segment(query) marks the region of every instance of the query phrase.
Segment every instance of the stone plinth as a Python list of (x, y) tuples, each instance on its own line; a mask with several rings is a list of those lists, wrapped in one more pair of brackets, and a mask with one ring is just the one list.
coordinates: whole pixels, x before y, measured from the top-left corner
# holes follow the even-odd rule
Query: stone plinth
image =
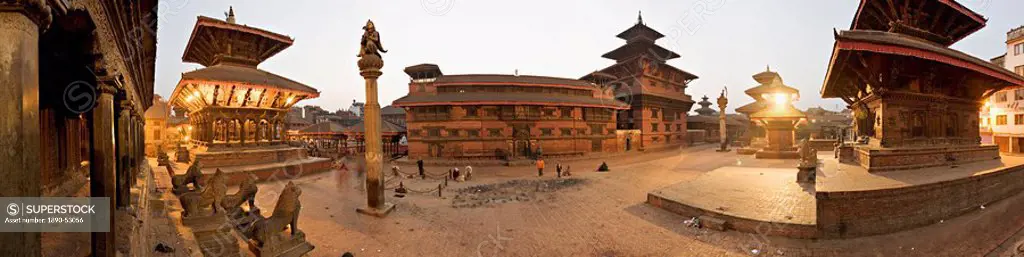
[(797, 120), (785, 119), (780, 119), (776, 120), (768, 120), (764, 121), (764, 125), (766, 132), (767, 145), (756, 153), (754, 157), (766, 159), (795, 159), (800, 157), (794, 144), (795, 130), (795, 124)]
[(258, 257), (297, 257), (304, 256), (316, 247), (306, 241), (304, 233), (299, 231), (294, 235), (277, 235), (281, 237), (274, 246), (266, 245), (261, 247), (255, 242), (249, 239), (249, 250), (253, 252)]
[(935, 147), (921, 147), (896, 149), (890, 148), (880, 148), (864, 145), (852, 146), (852, 157), (850, 161), (864, 168), (870, 172), (915, 169), (943, 166), (954, 166), (973, 162), (1000, 159), (997, 145)]

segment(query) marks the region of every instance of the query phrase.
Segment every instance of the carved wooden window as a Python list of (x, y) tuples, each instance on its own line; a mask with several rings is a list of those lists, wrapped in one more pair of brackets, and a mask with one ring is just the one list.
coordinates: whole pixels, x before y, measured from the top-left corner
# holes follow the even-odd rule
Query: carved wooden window
[(488, 129), (488, 136), (493, 137), (501, 137), (502, 135), (502, 129), (498, 128), (492, 128)]
[(616, 129), (612, 128), (608, 128), (607, 131), (608, 134), (610, 135), (614, 135), (616, 133)]
[(560, 131), (562, 136), (570, 136), (572, 133), (572, 129), (570, 128), (561, 128)]
[(412, 129), (410, 130), (409, 131), (411, 136), (421, 136), (421, 132), (423, 132), (419, 129)]
[(601, 134), (604, 130), (604, 125), (596, 124), (591, 124), (590, 127), (591, 135), (601, 135)]
[(480, 131), (478, 130), (467, 130), (468, 137), (472, 138), (476, 138), (479, 137)]
[(997, 115), (996, 118), (996, 125), (1006, 125), (1007, 123), (1007, 115)]
[(586, 129), (584, 128), (578, 128), (576, 129), (577, 131), (577, 135), (585, 135), (586, 133)]
[(681, 126), (681, 124), (676, 124), (676, 131), (682, 131)]
[(1016, 89), (1014, 92), (1014, 99), (1017, 100), (1024, 100), (1024, 89)]
[(659, 130), (659, 124), (657, 123), (652, 123), (651, 126), (651, 131), (654, 132), (658, 132)]
[(574, 108), (568, 107), (564, 107), (560, 108), (560, 116), (563, 118), (572, 118), (572, 109)]
[(1014, 117), (1014, 125), (1024, 125), (1024, 114), (1015, 114)]
[(651, 118), (658, 118), (659, 116), (659, 109), (655, 108), (651, 108)]
[(550, 136), (554, 135), (552, 133), (553, 129), (551, 128), (541, 128), (541, 135), (544, 136)]
[(588, 121), (610, 121), (613, 115), (613, 111), (609, 109), (599, 108), (583, 108), (584, 115), (584, 119)]
[(499, 113), (499, 109), (496, 107), (494, 108), (486, 108), (484, 109), (485, 113), (485, 117), (497, 117)]
[(429, 128), (427, 129), (428, 133), (428, 136), (431, 137), (440, 137), (440, 128)]
[(457, 137), (459, 136), (458, 129), (448, 129), (447, 132), (447, 136), (450, 137)]
[(466, 117), (478, 117), (478, 106), (464, 106), (463, 108), (465, 109), (466, 113)]

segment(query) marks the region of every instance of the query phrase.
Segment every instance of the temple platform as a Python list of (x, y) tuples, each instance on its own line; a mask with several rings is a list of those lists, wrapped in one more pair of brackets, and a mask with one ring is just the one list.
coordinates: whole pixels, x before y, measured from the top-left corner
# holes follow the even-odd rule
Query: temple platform
[[(796, 183), (796, 169), (740, 167), (723, 167), (709, 172), (694, 180), (673, 185), (653, 191), (648, 194), (648, 204), (688, 217), (708, 216), (724, 220), (727, 229), (755, 233), (767, 233), (797, 238), (812, 238), (817, 234), (815, 202), (813, 188)], [(797, 161), (792, 161), (794, 168)]]
[(994, 160), (1000, 158), (998, 146), (994, 145), (962, 146), (938, 147), (881, 148), (865, 145), (848, 146), (853, 153), (844, 155), (843, 162), (857, 163), (872, 172), (920, 169), (934, 167), (957, 165), (974, 162)]
[[(210, 176), (215, 173), (217, 169), (222, 170), (227, 176), (227, 185), (237, 185), (246, 179), (247, 173), (250, 172), (257, 177), (257, 181), (270, 181), (296, 178), (328, 171), (333, 167), (330, 158), (310, 157), (304, 158), (287, 160), (278, 162), (228, 166), (213, 167), (207, 166), (205, 161), (201, 162), (203, 166), (201, 170), (205, 177)], [(176, 174), (181, 175), (188, 171), (189, 163), (172, 162)], [(165, 167), (159, 167), (161, 170)]]
[(873, 173), (856, 164), (839, 163), (830, 152), (819, 152), (820, 163), (816, 182), (813, 186), (796, 184), (797, 160), (782, 160), (794, 168), (754, 168), (759, 167), (778, 167), (780, 159), (770, 163), (749, 156), (741, 157), (745, 167), (726, 166), (710, 171), (696, 179), (652, 191), (648, 195), (647, 203), (683, 216), (680, 220), (692, 217), (708, 216), (726, 221), (726, 228), (748, 233), (796, 238), (848, 238), (890, 233), (933, 224), (973, 211), (981, 210), (986, 205), (1021, 193), (1024, 189), (1024, 156), (1004, 156), (998, 160), (979, 161), (960, 165)]

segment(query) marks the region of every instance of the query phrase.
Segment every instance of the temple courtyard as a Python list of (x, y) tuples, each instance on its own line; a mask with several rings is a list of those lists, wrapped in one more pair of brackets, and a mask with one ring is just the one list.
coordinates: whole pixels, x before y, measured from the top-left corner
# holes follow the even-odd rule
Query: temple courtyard
[[(398, 199), (390, 189), (387, 199), (397, 206), (385, 219), (357, 214), (355, 209), (365, 205), (366, 198), (358, 168), (314, 174), (291, 180), (301, 188), (302, 206), (298, 226), (315, 247), (310, 256), (338, 256), (347, 251), (359, 256), (1019, 256), (1024, 244), (1024, 216), (1018, 214), (1024, 195), (1017, 195), (935, 224), (889, 234), (841, 239), (799, 239), (688, 226), (683, 222), (690, 218), (648, 205), (648, 194), (675, 185), (695, 183), (701, 186), (680, 194), (689, 201), (720, 207), (718, 211), (740, 216), (764, 216), (788, 223), (814, 223), (813, 195), (801, 188), (772, 188), (773, 183), (791, 183), (798, 160), (760, 160), (750, 156), (716, 152), (709, 146), (698, 146), (686, 149), (625, 155), (604, 160), (586, 160), (561, 163), (572, 166), (573, 177), (555, 178), (555, 161), (549, 161), (544, 176), (539, 178), (534, 166), (492, 167), (474, 167), (472, 180), (465, 182), (450, 181), (439, 197), (436, 189), (443, 179), (390, 177), (385, 185), (391, 189), (400, 182), (411, 192)], [(272, 210), (279, 194), (287, 181), (261, 182), (255, 204), (264, 210)], [(889, 181), (911, 181), (918, 178), (900, 177), (899, 173), (890, 173), (891, 180), (857, 180), (841, 183), (845, 186), (872, 186)], [(427, 174), (443, 174), (450, 168), (427, 166)], [(607, 161), (611, 172), (594, 172), (602, 161)], [(830, 173), (822, 171), (818, 183), (828, 185)], [(416, 166), (400, 166), (402, 173), (416, 173)], [(820, 156), (827, 167), (832, 152), (820, 152)], [(1016, 157), (1004, 156), (1004, 162), (1023, 161)], [(789, 206), (782, 210), (771, 206)]]

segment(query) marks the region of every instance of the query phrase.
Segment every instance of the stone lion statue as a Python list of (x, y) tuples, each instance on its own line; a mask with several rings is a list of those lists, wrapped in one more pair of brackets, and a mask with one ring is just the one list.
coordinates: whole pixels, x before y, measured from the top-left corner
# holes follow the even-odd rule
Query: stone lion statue
[(256, 240), (259, 246), (263, 247), (268, 245), (272, 246), (281, 241), (279, 233), (285, 230), (286, 227), (290, 227), (291, 235), (301, 235), (301, 232), (297, 226), (298, 217), (301, 209), (299, 198), (301, 194), (301, 189), (291, 182), (289, 182), (281, 193), (273, 211), (271, 217), (258, 220), (254, 225), (252, 239)]
[(225, 174), (218, 168), (215, 173), (207, 182), (207, 186), (202, 191), (194, 191), (185, 193), (180, 196), (180, 202), (184, 210), (183, 217), (191, 217), (199, 214), (202, 209), (208, 206), (213, 209), (213, 213), (225, 213), (223, 206), (223, 198), (225, 197), (227, 189)]
[(189, 167), (185, 174), (181, 175), (171, 174), (172, 178), (172, 184), (174, 192), (180, 193), (189, 191), (187, 185), (191, 183), (196, 192), (202, 189), (200, 182), (202, 176), (201, 169), (201, 164), (199, 160), (195, 160)]
[(258, 194), (258, 189), (256, 185), (257, 176), (250, 171), (246, 172), (246, 179), (242, 181), (237, 192), (232, 195), (227, 195), (222, 203), (224, 209), (231, 211), (239, 209), (243, 203), (248, 202), (250, 210), (254, 210), (257, 208), (254, 203), (257, 192)]

